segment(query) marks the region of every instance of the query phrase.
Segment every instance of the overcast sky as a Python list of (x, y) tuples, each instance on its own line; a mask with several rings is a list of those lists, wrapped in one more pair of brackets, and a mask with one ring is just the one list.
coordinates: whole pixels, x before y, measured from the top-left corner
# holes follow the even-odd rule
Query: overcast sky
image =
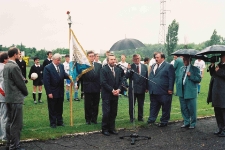
[[(160, 24), (160, 0), (0, 0), (0, 45), (9, 46), (12, 44), (20, 44), (21, 42), (27, 47), (35, 47), (38, 49), (43, 49), (50, 50), (58, 48), (69, 48), (69, 34), (66, 11), (70, 11), (73, 23), (72, 28), (80, 43), (84, 49), (97, 51), (102, 50), (108, 50), (116, 41), (126, 38), (134, 38), (139, 40), (146, 44), (154, 44), (158, 43)], [(214, 29), (216, 29), (218, 34), (225, 37), (225, 22), (224, 18), (225, 14), (225, 0), (166, 0), (166, 9), (171, 11), (166, 12), (166, 22), (167, 26), (175, 19), (180, 25), (178, 34), (179, 38), (179, 43), (184, 43), (185, 36), (188, 43), (199, 43), (208, 40), (212, 34)]]

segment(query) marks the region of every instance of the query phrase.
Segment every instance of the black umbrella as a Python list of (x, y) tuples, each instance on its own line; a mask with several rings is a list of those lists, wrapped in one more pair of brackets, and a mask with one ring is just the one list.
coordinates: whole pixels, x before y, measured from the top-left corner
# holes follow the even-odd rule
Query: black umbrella
[(225, 53), (225, 45), (213, 45), (208, 47), (207, 47), (198, 53), (196, 54), (198, 55), (201, 54), (199, 55), (212, 54), (218, 54)]
[(182, 49), (178, 50), (172, 53), (171, 55), (184, 56), (188, 56), (195, 57), (196, 55), (199, 51), (194, 49)]
[(135, 49), (141, 47), (145, 47), (145, 45), (143, 43), (136, 39), (132, 39), (128, 38), (130, 39), (125, 38), (125, 39), (117, 41), (117, 42), (113, 44), (113, 45), (110, 49), (110, 51), (122, 50), (131, 49)]

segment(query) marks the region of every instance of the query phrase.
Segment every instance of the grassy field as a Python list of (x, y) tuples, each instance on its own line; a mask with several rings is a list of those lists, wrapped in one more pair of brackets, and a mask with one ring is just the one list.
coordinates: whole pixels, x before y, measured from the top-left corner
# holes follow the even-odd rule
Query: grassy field
[[(24, 117), (23, 124), (24, 122), (22, 133), (22, 139), (37, 139), (41, 140), (50, 139), (54, 139), (67, 134), (72, 134), (81, 132), (85, 132), (96, 131), (101, 130), (101, 124), (99, 123), (95, 125), (86, 125), (84, 117), (84, 100), (78, 101), (73, 101), (73, 121), (74, 125), (70, 127), (70, 104), (65, 99), (64, 104), (64, 112), (63, 114), (65, 127), (58, 127), (55, 129), (50, 128), (49, 124), (47, 103), (46, 100), (46, 95), (43, 87), (43, 92), (42, 99), (43, 103), (34, 104), (32, 97), (32, 82), (30, 79), (27, 86), (29, 93), (25, 100), (24, 109), (23, 107), (24, 113)], [(209, 116), (214, 114), (211, 104), (207, 105), (206, 100), (208, 91), (208, 87), (210, 79), (210, 75), (205, 71), (204, 77), (201, 84), (201, 92), (198, 97), (198, 107), (197, 105), (198, 114), (197, 112), (198, 117)], [(119, 97), (118, 112), (116, 123), (116, 128), (128, 128), (132, 129), (133, 125), (129, 122), (128, 105), (128, 101), (127, 97)], [(180, 107), (179, 100), (177, 96), (173, 96), (172, 108), (171, 115), (171, 121), (182, 120), (182, 117), (180, 111)], [(148, 93), (146, 93), (144, 108), (144, 116), (145, 122), (136, 122), (136, 126), (142, 126), (140, 127), (148, 126), (146, 122), (149, 115), (150, 102)], [(99, 113), (98, 122), (101, 122), (102, 114), (101, 105), (100, 101), (99, 109)], [(158, 122), (161, 115), (161, 111), (159, 115), (157, 120)], [(28, 67), (27, 72), (31, 69)], [(79, 93), (79, 99), (80, 97), (80, 91)], [(136, 112), (137, 117), (137, 111)]]

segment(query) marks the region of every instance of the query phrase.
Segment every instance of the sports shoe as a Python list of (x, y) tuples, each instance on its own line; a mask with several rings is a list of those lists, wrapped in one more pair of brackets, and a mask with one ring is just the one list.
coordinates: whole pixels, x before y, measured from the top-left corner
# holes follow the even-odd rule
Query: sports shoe
[(40, 103), (42, 103), (42, 100), (37, 101)]
[(34, 104), (37, 104), (37, 101), (34, 101)]

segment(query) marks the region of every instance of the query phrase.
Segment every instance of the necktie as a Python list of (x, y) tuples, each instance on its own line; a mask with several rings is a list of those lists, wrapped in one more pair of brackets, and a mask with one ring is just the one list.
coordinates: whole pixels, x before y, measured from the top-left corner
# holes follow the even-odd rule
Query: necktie
[(184, 79), (186, 74), (187, 66), (186, 67), (185, 65), (183, 74), (182, 79), (184, 85)]
[(57, 71), (59, 75), (60, 74), (60, 70), (58, 65), (57, 67)]
[(112, 67), (112, 71), (114, 78), (115, 76), (115, 74), (114, 67)]
[(139, 65), (137, 65), (137, 73), (139, 74), (140, 73), (139, 69)]

